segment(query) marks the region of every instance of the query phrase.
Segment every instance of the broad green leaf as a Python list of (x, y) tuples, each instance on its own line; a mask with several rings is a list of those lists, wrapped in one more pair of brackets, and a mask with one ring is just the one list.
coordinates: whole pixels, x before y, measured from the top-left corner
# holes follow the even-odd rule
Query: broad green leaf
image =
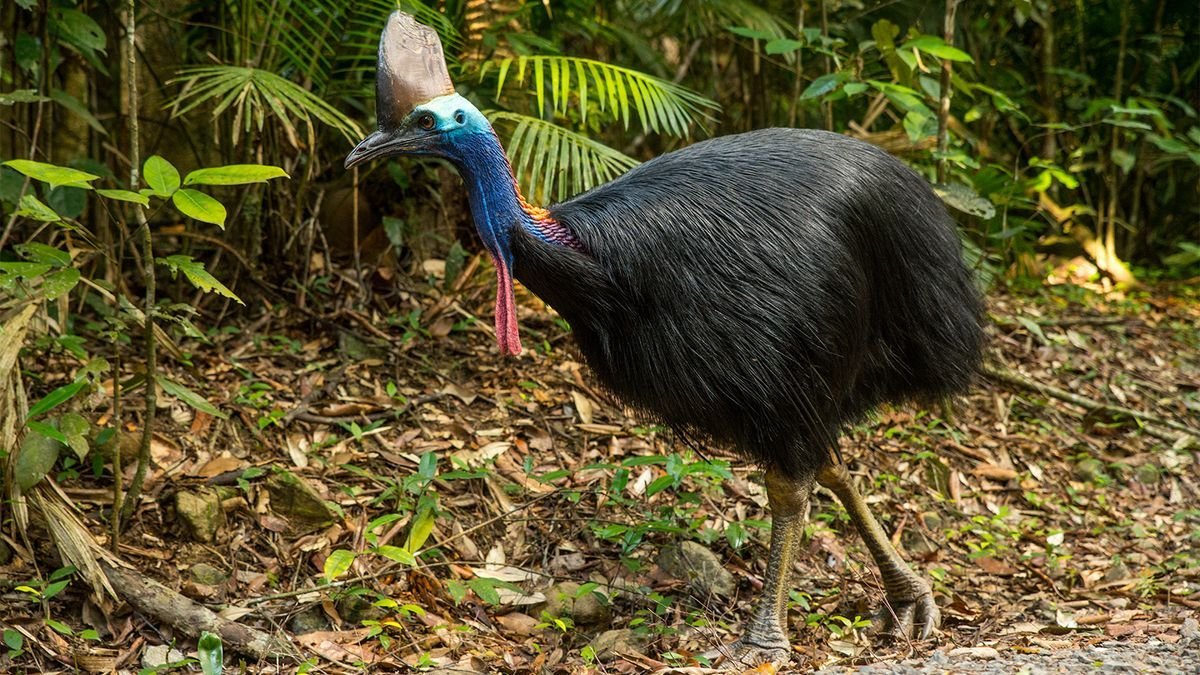
[(197, 220), (217, 225), (223, 228), (227, 214), (225, 208), (220, 202), (208, 195), (198, 191), (184, 188), (178, 190), (171, 195), (172, 203), (185, 215)]
[(218, 167), (201, 169), (190, 172), (184, 180), (184, 185), (237, 185), (266, 182), (271, 179), (280, 177), (289, 178), (288, 174), (280, 168), (275, 166), (252, 164), (239, 164)]
[(181, 271), (193, 285), (204, 292), (214, 292), (234, 300), (240, 304), (244, 304), (236, 295), (208, 272), (202, 262), (194, 261), (191, 256), (181, 255), (176, 255), (158, 259), (159, 264), (163, 264), (169, 268), (173, 276)]
[(849, 78), (848, 74), (843, 72), (835, 72), (820, 76), (812, 81), (809, 86), (805, 88), (801, 95), (801, 100), (816, 98), (828, 93), (832, 91)]
[(1108, 118), (1101, 120), (1103, 123), (1119, 127), (1149, 131), (1153, 129), (1149, 124), (1139, 121), (1124, 119)]
[(60, 621), (48, 617), (44, 619), (45, 624), (62, 635), (70, 637), (74, 635), (74, 631), (66, 624)]
[(153, 155), (146, 160), (143, 166), (142, 177), (148, 186), (153, 189), (158, 196), (167, 197), (180, 188), (180, 176), (178, 171), (170, 162), (158, 155)]
[(167, 393), (195, 409), (221, 419), (227, 419), (228, 415), (217, 408), (201, 395), (185, 386), (162, 375), (156, 377), (156, 381), (163, 389)]
[(17, 246), (18, 251), (25, 257), (35, 263), (49, 264), (54, 267), (64, 267), (71, 264), (71, 256), (67, 251), (37, 242), (28, 242)]
[(973, 62), (971, 56), (959, 49), (945, 43), (943, 39), (937, 36), (923, 35), (903, 43), (901, 49), (915, 49), (948, 61)]
[(990, 219), (996, 215), (996, 210), (994, 204), (986, 198), (980, 195), (971, 187), (958, 183), (935, 186), (935, 191), (946, 204), (960, 211), (985, 219)]
[(10, 92), (0, 93), (0, 105), (11, 105), (21, 103), (31, 103), (49, 101), (48, 97), (42, 96), (37, 94), (35, 89), (23, 89), (21, 90), (15, 90)]
[(90, 429), (90, 422), (79, 413), (69, 412), (62, 415), (59, 421), (59, 430), (66, 439), (66, 443), (75, 453), (81, 462), (85, 459), (90, 449), (87, 436)]
[(56, 7), (51, 10), (50, 16), (55, 26), (66, 41), (82, 50), (105, 52), (106, 38), (104, 31), (91, 17), (78, 10)]
[(79, 270), (74, 268), (66, 268), (50, 274), (45, 277), (42, 288), (42, 293), (46, 299), (54, 299), (63, 295), (75, 287), (79, 282), (81, 278), (81, 274)]
[(416, 518), (411, 526), (404, 548), (410, 552), (415, 554), (424, 544), (432, 532), (435, 520), (435, 514), (433, 508), (426, 508)]
[(208, 631), (203, 631), (198, 641), (198, 657), (203, 675), (221, 675), (223, 671), (223, 644), (220, 637)]
[(375, 552), (394, 561), (410, 566), (416, 567), (417, 563), (416, 559), (413, 553), (403, 548), (389, 545), (384, 545), (376, 548)]
[(483, 577), (474, 577), (467, 582), (468, 587), (482, 600), (486, 603), (492, 605), (500, 605), (500, 598), (495, 589), (496, 581), (492, 579)]
[(11, 651), (20, 651), (23, 646), (23, 635), (18, 631), (7, 627), (3, 632), (3, 642)]
[(122, 201), (134, 203), (144, 206), (149, 206), (149, 200), (147, 196), (139, 193), (121, 189), (96, 189), (97, 194), (106, 198)]
[(457, 579), (451, 579), (447, 581), (447, 591), (455, 605), (460, 605), (465, 598), (468, 590), (467, 586)]
[(32, 179), (50, 184), (51, 188), (62, 186), (67, 186), (92, 189), (88, 182), (98, 179), (98, 175), (66, 167), (31, 160), (15, 159), (2, 163)]
[(910, 140), (915, 143), (926, 135), (926, 125), (931, 119), (917, 110), (912, 110), (905, 114), (903, 121), (903, 126)]
[(323, 571), (324, 576), (327, 582), (331, 582), (345, 574), (353, 563), (356, 557), (355, 553), (351, 551), (343, 549), (338, 549), (331, 552), (324, 562)]
[(801, 49), (805, 43), (799, 40), (789, 39), (776, 39), (766, 43), (764, 50), (766, 54), (771, 55), (790, 53)]
[(25, 435), (13, 469), (15, 479), (18, 485), (23, 491), (27, 491), (40, 482), (53, 468), (63, 444), (40, 433), (30, 432)]
[(1114, 164), (1118, 166), (1127, 174), (1132, 170), (1136, 162), (1136, 158), (1134, 154), (1122, 148), (1115, 148), (1111, 151), (1110, 156)]
[(30, 420), (26, 422), (26, 426), (33, 432), (40, 434), (50, 439), (57, 441), (65, 446), (68, 441), (67, 437), (60, 431), (52, 425), (42, 422)]
[(23, 262), (0, 262), (0, 272), (7, 276), (29, 280), (42, 276), (52, 269), (52, 265), (45, 263)]
[(70, 383), (59, 387), (49, 393), (31, 407), (27, 415), (27, 419), (32, 420), (74, 397), (85, 385), (84, 379), (78, 379)]

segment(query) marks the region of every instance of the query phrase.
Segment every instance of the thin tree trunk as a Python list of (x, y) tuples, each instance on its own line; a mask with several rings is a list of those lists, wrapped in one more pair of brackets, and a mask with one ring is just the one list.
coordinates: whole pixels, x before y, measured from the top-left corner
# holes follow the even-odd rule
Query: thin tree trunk
[[(938, 184), (945, 184), (947, 180), (945, 155), (948, 149), (948, 122), (950, 110), (951, 90), (952, 60), (942, 58), (941, 63), (940, 96), (938, 118), (938, 123), (936, 173)], [(958, 0), (946, 0), (944, 22), (944, 43), (952, 46), (954, 41), (954, 33), (955, 17)]]

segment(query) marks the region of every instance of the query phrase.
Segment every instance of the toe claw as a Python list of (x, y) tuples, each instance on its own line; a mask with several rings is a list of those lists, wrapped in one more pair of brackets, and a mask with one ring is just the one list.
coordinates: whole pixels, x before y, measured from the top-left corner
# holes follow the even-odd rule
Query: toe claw
[(877, 634), (881, 637), (891, 639), (926, 639), (940, 626), (940, 612), (931, 593), (921, 595), (913, 599), (899, 600), (891, 600), (876, 615), (877, 623), (880, 627)]
[(778, 668), (788, 663), (791, 655), (790, 645), (774, 645), (767, 647), (752, 644), (740, 639), (732, 643), (706, 652), (701, 655), (714, 663), (723, 671), (742, 672), (758, 668), (768, 663)]

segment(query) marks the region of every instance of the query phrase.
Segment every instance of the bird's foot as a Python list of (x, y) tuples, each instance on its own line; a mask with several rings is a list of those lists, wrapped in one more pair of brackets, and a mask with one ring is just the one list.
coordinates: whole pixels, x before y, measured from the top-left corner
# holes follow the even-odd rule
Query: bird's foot
[(885, 605), (876, 614), (873, 624), (879, 627), (876, 633), (879, 638), (901, 640), (914, 639), (925, 640), (940, 626), (940, 611), (935, 602), (931, 591), (924, 589), (922, 593), (913, 598), (887, 600)]
[[(752, 670), (756, 672), (774, 672), (788, 663), (791, 657), (791, 647), (787, 642), (774, 642), (765, 646), (752, 643), (744, 637), (731, 643), (709, 651), (701, 655), (713, 662), (716, 666), (725, 671), (740, 673)], [(774, 669), (762, 670), (768, 664)]]

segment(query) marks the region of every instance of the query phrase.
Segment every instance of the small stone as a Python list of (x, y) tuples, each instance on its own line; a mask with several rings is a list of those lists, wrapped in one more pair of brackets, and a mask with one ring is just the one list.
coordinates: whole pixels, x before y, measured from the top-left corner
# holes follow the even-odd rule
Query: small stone
[(228, 578), (226, 574), (211, 564), (200, 562), (192, 566), (189, 570), (189, 574), (191, 578), (195, 583), (210, 586), (218, 586), (224, 583)]
[(1192, 640), (1196, 640), (1200, 639), (1200, 621), (1192, 617), (1187, 617), (1182, 623), (1180, 627), (1180, 635), (1183, 639)]
[(288, 623), (289, 630), (296, 635), (300, 635), (320, 631), (329, 630), (330, 626), (329, 620), (322, 608), (318, 605), (313, 605), (292, 616)]
[(1147, 485), (1154, 485), (1158, 483), (1160, 478), (1161, 473), (1159, 467), (1153, 464), (1147, 463), (1138, 466), (1135, 471), (1135, 477), (1138, 482)]
[(196, 491), (181, 491), (176, 493), (175, 498), (176, 513), (182, 526), (194, 540), (204, 543), (213, 543), (218, 532), (225, 523), (225, 517), (219, 496), (214, 490), (201, 489)]
[(1000, 656), (999, 652), (995, 648), (989, 647), (961, 647), (949, 651), (948, 656), (952, 658), (994, 659)]
[(1104, 475), (1104, 464), (1095, 458), (1089, 457), (1085, 457), (1078, 462), (1075, 466), (1075, 475), (1077, 479), (1083, 482), (1094, 482)]
[(590, 645), (600, 661), (608, 661), (622, 655), (640, 655), (647, 642), (646, 637), (626, 628), (605, 631), (592, 640)]
[(184, 654), (177, 649), (172, 648), (167, 645), (153, 645), (145, 648), (142, 657), (142, 664), (143, 668), (151, 670), (160, 669), (171, 664), (175, 664), (184, 660)]
[(335, 606), (342, 619), (349, 624), (358, 625), (365, 621), (375, 621), (383, 618), (387, 613), (384, 609), (374, 605), (371, 601), (361, 596), (346, 596), (336, 602)]
[(736, 583), (732, 574), (724, 568), (717, 556), (704, 546), (694, 541), (684, 541), (677, 547), (671, 547), (663, 550), (657, 560), (660, 567), (673, 577), (687, 581), (694, 591), (702, 597), (720, 596), (725, 597), (732, 597), (736, 589)]
[(278, 516), (287, 520), (292, 531), (297, 534), (308, 533), (334, 523), (338, 516), (331, 506), (304, 480), (290, 471), (281, 470), (272, 474), (266, 482), (272, 512)]
[(580, 593), (580, 584), (572, 582), (561, 582), (553, 585), (545, 591), (546, 601), (542, 606), (534, 608), (556, 617), (570, 616), (577, 625), (595, 625), (604, 624), (611, 620), (611, 607), (603, 602), (595, 592)]

